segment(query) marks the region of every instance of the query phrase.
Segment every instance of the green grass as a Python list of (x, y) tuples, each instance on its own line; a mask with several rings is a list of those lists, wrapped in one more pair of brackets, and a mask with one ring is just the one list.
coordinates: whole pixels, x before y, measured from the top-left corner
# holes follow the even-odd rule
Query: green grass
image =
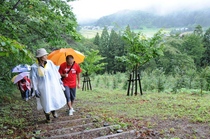
[(151, 37), (161, 29), (163, 30), (163, 33), (171, 33), (169, 32), (173, 29), (171, 28), (166, 28), (168, 29), (160, 28), (145, 28), (147, 27), (144, 28), (140, 30), (134, 30), (135, 33), (141, 32), (148, 37)]
[(189, 94), (181, 93), (177, 94), (155, 93), (144, 93), (143, 96), (137, 95), (139, 96), (126, 96), (126, 91), (97, 89), (92, 90), (94, 91), (78, 91), (77, 96), (78, 99), (89, 108), (91, 108), (97, 113), (104, 115), (112, 115), (120, 117), (121, 116), (125, 116), (128, 118), (136, 118), (140, 119), (146, 117), (151, 117), (156, 116), (164, 118), (170, 117), (171, 118), (184, 118), (188, 119), (193, 122), (210, 122), (210, 97), (209, 93), (204, 96), (200, 96)]
[[(82, 35), (83, 36), (86, 38), (93, 38), (95, 37), (98, 32), (100, 36), (102, 32), (102, 30), (93, 30), (87, 29), (83, 29), (79, 31)], [(141, 32), (148, 37), (152, 37), (154, 34), (160, 30), (160, 28), (144, 28), (141, 30), (132, 30), (137, 33), (140, 32)], [(165, 33), (169, 33), (171, 30), (171, 28), (167, 29), (163, 29), (164, 34)], [(109, 32), (110, 34), (110, 31)]]
[(102, 32), (102, 30), (93, 30), (87, 29), (83, 29), (79, 31), (83, 37), (87, 38), (91, 39), (89, 38), (94, 38), (98, 32), (100, 35)]
[[(110, 75), (106, 74), (93, 77), (91, 79), (93, 90), (91, 91), (85, 91), (77, 90), (77, 98), (80, 102), (80, 107), (83, 107), (83, 104), (90, 109), (96, 115), (100, 114), (101, 116), (110, 117), (110, 116), (119, 117), (135, 118), (140, 119), (147, 117), (152, 117), (156, 116), (164, 118), (177, 118), (188, 119), (193, 122), (210, 122), (210, 94), (207, 92), (202, 95), (191, 90), (179, 90), (178, 94), (168, 92), (166, 93), (157, 93), (157, 91), (150, 92), (148, 91), (143, 91), (142, 97), (139, 92), (137, 96), (127, 96), (127, 90), (124, 90), (123, 87), (127, 78), (128, 77), (124, 74), (119, 73), (115, 75)], [(141, 81), (145, 81), (143, 77)]]

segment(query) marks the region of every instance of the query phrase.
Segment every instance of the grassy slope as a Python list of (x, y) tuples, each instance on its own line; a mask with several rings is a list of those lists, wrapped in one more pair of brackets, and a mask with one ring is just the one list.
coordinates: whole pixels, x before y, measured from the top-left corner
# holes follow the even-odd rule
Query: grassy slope
[[(84, 108), (88, 110), (91, 115), (99, 116), (103, 118), (107, 121), (113, 123), (117, 123), (124, 127), (129, 127), (134, 124), (135, 120), (139, 126), (145, 125), (147, 127), (152, 128), (161, 124), (166, 125), (171, 124), (170, 130), (174, 131), (174, 125), (171, 121), (177, 124), (182, 124), (181, 127), (186, 125), (193, 124), (195, 129), (202, 127), (200, 131), (202, 131), (206, 134), (210, 134), (210, 94), (206, 92), (203, 96), (193, 93), (179, 93), (175, 94), (169, 93), (156, 93), (144, 92), (143, 97), (139, 94), (136, 96), (126, 96), (126, 90), (123, 90), (123, 81), (126, 77), (122, 75), (115, 76), (105, 75), (101, 75), (90, 79), (92, 82), (93, 91), (83, 91), (80, 89), (77, 90), (77, 100), (75, 104), (75, 108)], [(21, 128), (28, 124), (27, 119), (24, 115), (28, 112), (30, 112), (30, 106), (26, 103), (20, 99), (19, 91), (15, 90), (17, 99), (10, 99), (4, 98), (3, 100), (4, 104), (1, 105), (1, 109), (0, 130), (1, 128), (0, 136), (5, 133), (9, 134), (13, 134), (13, 128)], [(176, 134), (187, 134), (185, 133), (181, 133), (185, 130), (175, 128), (181, 131)], [(116, 84), (117, 88), (113, 89), (114, 85), (114, 79), (117, 83)], [(154, 119), (156, 118), (159, 119), (155, 122), (147, 119)], [(191, 129), (187, 129), (186, 132), (191, 131)], [(160, 127), (164, 130), (165, 130), (165, 127)], [(20, 107), (23, 110), (19, 111)], [(146, 124), (142, 124), (143, 121)], [(187, 123), (183, 122), (190, 121)]]
[(106, 115), (125, 116), (129, 118), (135, 118), (142, 119), (145, 117), (151, 117), (156, 116), (164, 118), (166, 117), (177, 118), (186, 118), (194, 122), (210, 122), (210, 94), (205, 94), (204, 96), (200, 96), (189, 94), (181, 93), (177, 94), (155, 93), (146, 93), (142, 96), (139, 95), (135, 96), (126, 96), (126, 91), (116, 90), (95, 89), (92, 91), (78, 91), (77, 98), (82, 102), (81, 105), (85, 104), (88, 108), (92, 108), (94, 112)]
[[(102, 33), (102, 30), (94, 30), (85, 29), (78, 31), (86, 38), (94, 38), (97, 32), (100, 34)], [(140, 32), (141, 32), (147, 36), (147, 37), (151, 37), (160, 29), (158, 28), (145, 28), (141, 30), (134, 30), (134, 32), (137, 32), (135, 33)], [(163, 29), (163, 32), (168, 33), (169, 33), (171, 29)]]

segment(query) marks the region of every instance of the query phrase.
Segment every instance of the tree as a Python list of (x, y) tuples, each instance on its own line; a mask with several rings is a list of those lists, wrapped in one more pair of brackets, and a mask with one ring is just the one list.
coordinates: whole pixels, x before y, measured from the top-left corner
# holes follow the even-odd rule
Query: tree
[[(183, 41), (180, 38), (176, 37), (168, 37), (163, 40), (165, 40), (164, 47), (163, 51), (164, 55), (156, 58), (154, 60), (156, 61), (153, 63), (157, 64), (155, 66), (149, 65), (146, 67), (150, 67), (151, 70), (152, 70), (151, 68), (163, 68), (165, 74), (173, 74), (174, 72), (175, 67), (179, 66), (179, 64), (176, 59), (179, 59), (179, 55), (181, 54), (181, 50), (180, 52), (179, 47), (181, 47)], [(156, 66), (158, 67), (155, 67)]]
[(88, 75), (92, 75), (92, 74), (104, 69), (104, 66), (107, 64), (105, 63), (100, 62), (105, 58), (103, 57), (100, 55), (99, 56), (99, 52), (100, 51), (91, 49), (90, 51), (86, 51), (85, 56), (86, 54), (85, 60), (82, 64), (81, 67), (84, 73), (87, 73)]
[[(109, 49), (109, 34), (107, 28), (108, 27), (104, 27), (104, 28), (101, 35), (99, 46), (99, 53), (102, 57), (106, 57), (107, 58), (107, 56)], [(103, 61), (101, 62), (108, 63), (107, 60), (108, 59), (103, 59), (105, 60), (101, 60)], [(107, 71), (108, 67), (106, 65), (105, 71)]]
[[(140, 82), (140, 76), (138, 77), (137, 69), (141, 66), (148, 62), (152, 59), (158, 56), (163, 55), (163, 50), (162, 52), (163, 46), (162, 42), (161, 44), (162, 39), (162, 35), (161, 30), (156, 33), (152, 38), (147, 38), (141, 33), (135, 34), (131, 32), (128, 30), (126, 30), (124, 34), (124, 38), (126, 41), (128, 45), (127, 50), (127, 55), (120, 58), (123, 62), (124, 60), (130, 68), (132, 71), (133, 69), (133, 78), (135, 75), (135, 95), (137, 95), (137, 77)], [(142, 95), (141, 85), (140, 88), (141, 93)], [(128, 90), (128, 94), (129, 96), (129, 92)]]
[(202, 37), (203, 35), (203, 30), (201, 25), (197, 25), (195, 28), (194, 33), (196, 35)]
[(67, 1), (59, 0), (39, 0), (41, 1), (31, 0), (24, 1), (18, 0), (8, 0), (6, 1), (1, 1), (0, 8), (0, 24), (1, 34), (6, 37), (16, 40), (21, 43), (27, 46), (32, 52), (35, 45), (36, 47), (42, 43), (48, 43), (54, 46), (60, 44), (61, 45), (67, 44), (66, 41), (68, 39), (79, 39), (79, 35), (77, 34), (76, 29), (77, 24), (75, 16), (72, 11), (71, 7), (67, 3)]
[(203, 67), (208, 66), (210, 65), (210, 28), (208, 28), (205, 33), (203, 38), (203, 42), (205, 50), (204, 54), (202, 58), (202, 66), (205, 66)]
[[(44, 47), (48, 49), (52, 49), (55, 47), (61, 47), (65, 45), (69, 42), (80, 39), (80, 35), (76, 31), (77, 24), (75, 16), (72, 11), (71, 7), (67, 3), (68, 0), (0, 0), (0, 28), (1, 32), (0, 37), (0, 56), (1, 60), (0, 62), (1, 66), (0, 70), (2, 71), (1, 74), (0, 84), (6, 88), (11, 88), (10, 80), (12, 75), (11, 69), (18, 64), (31, 64), (35, 57), (31, 54), (39, 47)], [(2, 91), (10, 92), (1, 88)]]
[[(0, 69), (0, 95), (6, 96), (4, 95), (7, 94), (11, 94), (8, 92), (12, 92), (11, 89), (12, 89), (11, 84), (12, 82), (10, 81), (12, 77), (13, 74), (11, 72), (12, 68), (21, 63), (23, 63), (28, 64), (32, 62), (33, 58), (33, 56), (30, 51), (27, 50), (26, 46), (23, 45), (14, 40), (12, 40), (1, 35), (0, 36), (0, 66), (1, 64)], [(6, 92), (3, 92), (4, 91)]]
[(200, 68), (201, 63), (201, 59), (205, 50), (205, 49), (202, 44), (202, 39), (201, 37), (194, 34), (189, 34), (191, 35), (185, 35), (183, 39), (183, 43), (181, 47), (180, 46), (180, 50), (182, 53), (186, 53), (189, 57), (190, 55), (194, 61), (194, 62), (198, 68), (199, 66)]
[(101, 57), (99, 54), (99, 52), (100, 51), (96, 50), (91, 49), (91, 50), (86, 52), (86, 56), (87, 55), (84, 62), (82, 63), (81, 67), (83, 71), (84, 75), (83, 73), (84, 76), (83, 87), (84, 90), (85, 84), (86, 82), (88, 87), (88, 85), (90, 85), (89, 87), (91, 88), (90, 77), (88, 77), (92, 74), (104, 69), (104, 68), (106, 64), (106, 63), (101, 62), (104, 58), (105, 57)]
[(108, 67), (107, 70), (108, 68), (107, 72), (109, 73), (113, 73), (111, 72), (115, 73), (120, 70), (118, 66), (118, 62), (115, 58), (115, 56), (119, 56), (118, 53), (119, 55), (120, 45), (120, 38), (117, 33), (113, 30), (111, 30), (109, 41), (107, 57), (107, 64), (108, 62), (107, 67)]
[(99, 46), (100, 42), (100, 37), (98, 31), (95, 37), (93, 42), (94, 44)]

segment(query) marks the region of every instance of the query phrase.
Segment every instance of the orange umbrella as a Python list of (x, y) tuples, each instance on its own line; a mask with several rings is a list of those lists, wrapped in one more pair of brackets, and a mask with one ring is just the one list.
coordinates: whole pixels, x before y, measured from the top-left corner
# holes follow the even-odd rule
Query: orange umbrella
[(62, 64), (62, 63), (66, 61), (66, 57), (67, 55), (71, 55), (73, 56), (76, 63), (81, 63), (83, 62), (85, 57), (83, 53), (82, 55), (82, 53), (71, 48), (62, 48), (58, 50), (56, 50), (54, 51), (49, 54), (47, 58), (52, 61), (53, 61), (54, 64), (58, 66)]

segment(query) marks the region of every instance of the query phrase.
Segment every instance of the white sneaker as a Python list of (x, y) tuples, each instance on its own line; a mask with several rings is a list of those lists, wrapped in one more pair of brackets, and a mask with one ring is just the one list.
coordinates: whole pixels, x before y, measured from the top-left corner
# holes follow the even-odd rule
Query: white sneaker
[(76, 111), (72, 108), (71, 107), (72, 112), (74, 112)]
[(69, 115), (73, 115), (73, 112), (70, 108), (69, 113)]

